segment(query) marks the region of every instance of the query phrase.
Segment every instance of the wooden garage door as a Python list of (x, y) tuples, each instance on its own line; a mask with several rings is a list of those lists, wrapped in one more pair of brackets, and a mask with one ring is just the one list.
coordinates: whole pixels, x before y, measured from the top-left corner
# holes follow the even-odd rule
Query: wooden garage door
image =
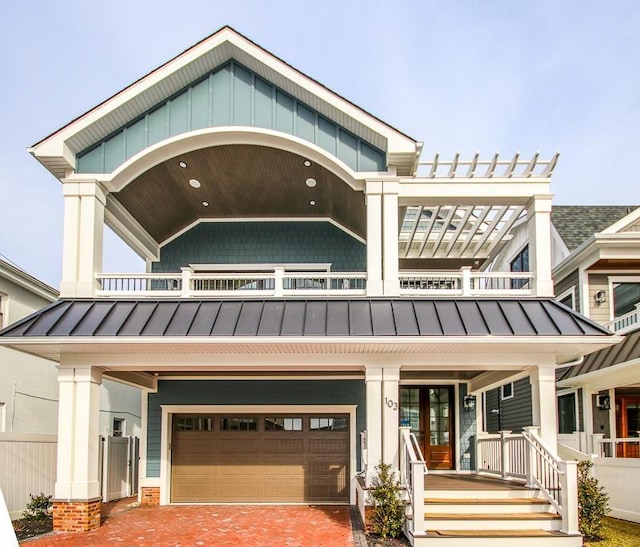
[(201, 415), (174, 415), (173, 424), (172, 447), (171, 502), (267, 502), (332, 503), (349, 501), (349, 415)]

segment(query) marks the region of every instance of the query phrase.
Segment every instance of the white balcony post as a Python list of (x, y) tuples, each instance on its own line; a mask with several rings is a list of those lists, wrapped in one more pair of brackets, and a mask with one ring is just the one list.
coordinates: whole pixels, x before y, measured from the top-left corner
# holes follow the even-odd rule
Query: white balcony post
[(370, 486), (373, 478), (376, 474), (375, 467), (379, 464), (382, 459), (382, 437), (383, 433), (382, 420), (382, 390), (383, 370), (381, 366), (367, 366), (365, 371), (366, 389), (366, 419), (367, 441), (367, 468), (366, 485)]
[(532, 367), (530, 370), (530, 380), (532, 396), (532, 411), (533, 425), (539, 427), (540, 433), (540, 437), (545, 445), (555, 454), (557, 453), (557, 427), (556, 404), (555, 373), (555, 366), (550, 364), (545, 364)]
[(192, 293), (191, 282), (193, 270), (189, 267), (181, 267), (181, 297), (186, 298), (191, 296)]
[(471, 267), (466, 266), (461, 268), (462, 288), (462, 296), (470, 296), (472, 291), (471, 282)]
[(366, 191), (367, 225), (367, 242), (366, 246), (367, 254), (367, 296), (380, 296), (383, 294), (382, 271), (382, 182), (376, 181), (367, 181), (365, 191)]
[(529, 254), (530, 268), (534, 275), (535, 296), (554, 296), (554, 287), (551, 274), (552, 269), (551, 244), (551, 205), (552, 195), (535, 195), (527, 208), (529, 247)]
[[(537, 455), (535, 447), (532, 443), (526, 443), (526, 464), (525, 468), (526, 472), (526, 481), (525, 486), (528, 488), (535, 488), (535, 478), (537, 474)], [(524, 430), (529, 439), (533, 439), (533, 434), (538, 435), (538, 428), (532, 426), (530, 427), (525, 427)]]
[(503, 479), (505, 479), (509, 476), (510, 470), (510, 446), (507, 440), (507, 436), (513, 432), (510, 430), (504, 430), (499, 432), (500, 433), (501, 455), (501, 474)]
[(560, 469), (561, 470), (560, 479), (562, 513), (562, 520), (561, 531), (566, 534), (579, 534), (578, 499), (577, 472), (577, 461), (562, 461)]
[[(600, 457), (605, 457), (606, 455), (602, 441), (604, 440), (604, 434), (600, 433), (591, 435), (592, 443), (592, 447), (591, 452), (596, 455)], [(615, 457), (616, 453), (615, 450), (612, 450), (611, 457)], [(610, 446), (615, 447), (613, 443)]]
[(383, 184), (383, 283), (385, 296), (399, 296), (399, 281), (398, 218), (398, 195), (399, 183), (396, 181), (385, 181)]
[(96, 274), (102, 271), (104, 214), (106, 199), (106, 194), (94, 179), (85, 181), (63, 182), (64, 207), (63, 254), (62, 276), (60, 291), (62, 297), (94, 297), (97, 289)]
[(60, 367), (58, 374), (59, 387), (57, 462), (57, 478), (55, 486), (55, 499), (60, 500), (91, 500), (100, 497), (99, 464), (99, 421), (100, 387), (102, 380), (102, 369), (89, 366)]
[(274, 289), (274, 297), (282, 297), (284, 294), (284, 271), (285, 273), (284, 267), (274, 267), (274, 280), (275, 284)]

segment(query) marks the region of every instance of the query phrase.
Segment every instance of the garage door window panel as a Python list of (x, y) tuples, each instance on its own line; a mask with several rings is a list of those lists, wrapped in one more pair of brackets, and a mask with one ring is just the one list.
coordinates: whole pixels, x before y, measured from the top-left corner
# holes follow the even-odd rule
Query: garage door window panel
[(302, 417), (265, 417), (265, 431), (284, 432), (291, 432), (302, 431)]
[(344, 432), (348, 431), (348, 418), (338, 417), (315, 417), (310, 419), (310, 431), (321, 431)]
[(259, 419), (256, 417), (223, 417), (220, 421), (222, 431), (258, 431), (258, 427)]

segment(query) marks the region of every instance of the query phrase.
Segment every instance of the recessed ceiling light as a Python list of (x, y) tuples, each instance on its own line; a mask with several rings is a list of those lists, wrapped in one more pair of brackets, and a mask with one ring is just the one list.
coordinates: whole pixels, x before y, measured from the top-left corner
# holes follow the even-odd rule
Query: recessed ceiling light
[(180, 168), (185, 169), (187, 168), (187, 163), (184, 161), (180, 161), (178, 164)]
[(304, 163), (304, 166), (309, 167), (312, 165), (311, 161), (307, 160), (306, 160), (302, 163)]
[(208, 207), (209, 206), (209, 202), (205, 201), (203, 201), (202, 204), (204, 207)]
[(315, 206), (316, 205), (316, 201), (314, 200), (310, 200), (309, 203), (311, 206)]
[(190, 179), (189, 182), (190, 186), (191, 186), (194, 188), (200, 188), (201, 186), (201, 182), (196, 179)]
[(313, 178), (308, 178), (307, 180), (306, 178), (305, 184), (309, 187), (315, 187), (317, 183), (315, 179)]

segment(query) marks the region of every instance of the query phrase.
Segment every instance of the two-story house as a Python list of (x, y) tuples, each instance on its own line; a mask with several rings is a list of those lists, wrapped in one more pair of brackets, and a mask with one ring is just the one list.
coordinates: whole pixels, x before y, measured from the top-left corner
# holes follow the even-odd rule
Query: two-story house
[[(343, 98), (226, 26), (33, 146), (29, 151), (61, 182), (65, 201), (63, 275), (60, 301), (0, 334), (0, 343), (59, 361), (60, 400), (59, 461), (54, 507), (56, 529), (90, 529), (100, 524), (95, 451), (98, 424), (97, 395), (103, 378), (116, 378), (144, 388), (140, 486), (142, 503), (359, 503), (362, 512), (376, 465), (383, 460), (397, 469), (411, 500), (407, 534), (413, 544), (457, 536), (461, 542), (484, 529), (480, 542), (549, 541), (578, 546), (574, 468), (557, 458), (554, 400), (556, 367), (620, 340), (603, 328), (553, 300), (550, 251), (551, 177), (558, 157), (421, 158), (422, 144)], [(424, 504), (424, 466), (432, 477), (475, 477), (479, 469), (511, 479), (508, 495), (545, 498), (540, 514), (502, 518), (509, 504), (469, 503), (474, 494), (491, 497), (483, 488), (458, 489), (457, 518), (432, 516)], [(529, 379), (535, 430), (511, 436), (477, 439), (484, 426), (476, 395), (523, 372)], [(146, 273), (107, 273), (101, 267), (104, 223), (147, 261)], [(519, 222), (529, 226), (528, 266), (518, 271), (485, 271)], [(486, 518), (465, 518), (477, 508), (494, 508)], [(433, 486), (431, 497), (446, 496)]]

